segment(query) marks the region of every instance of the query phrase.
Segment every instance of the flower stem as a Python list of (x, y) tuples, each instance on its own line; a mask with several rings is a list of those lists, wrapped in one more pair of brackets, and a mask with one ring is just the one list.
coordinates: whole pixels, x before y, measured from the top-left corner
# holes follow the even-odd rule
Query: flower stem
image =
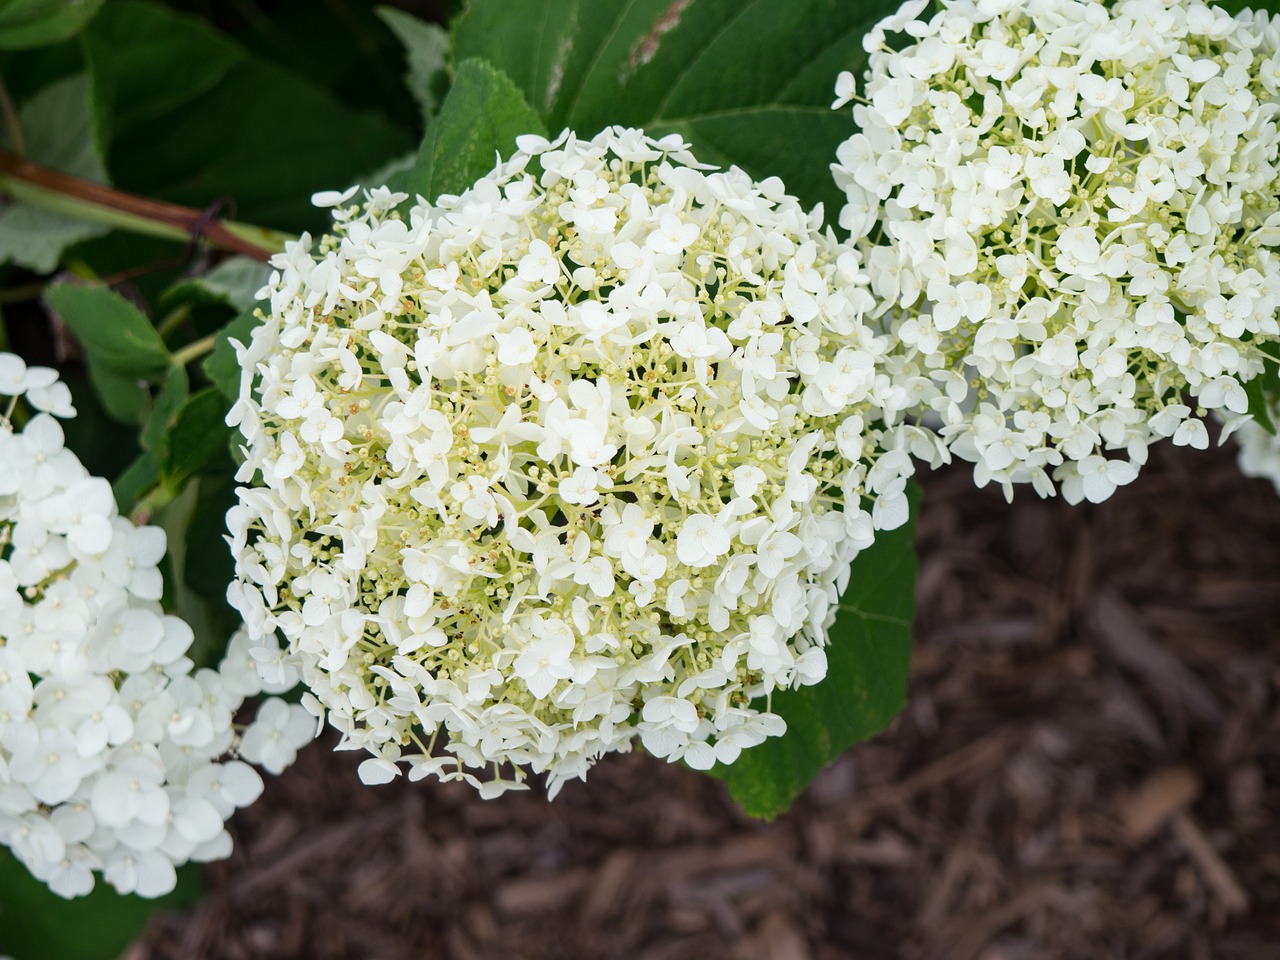
[(211, 352), (216, 345), (216, 334), (210, 334), (183, 347), (171, 354), (171, 360), (175, 366), (183, 366)]
[(56, 213), (152, 236), (182, 241), (199, 237), (215, 247), (265, 261), (293, 237), (280, 232), (238, 222), (218, 220), (199, 210), (131, 194), (30, 163), (11, 153), (0, 150), (0, 193)]

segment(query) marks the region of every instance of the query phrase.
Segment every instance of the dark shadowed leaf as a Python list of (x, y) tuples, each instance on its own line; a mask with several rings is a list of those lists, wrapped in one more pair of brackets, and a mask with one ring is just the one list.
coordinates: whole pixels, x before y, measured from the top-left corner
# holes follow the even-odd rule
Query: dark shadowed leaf
[(93, 93), (97, 134), (104, 149), (111, 139), (111, 131), (160, 116), (213, 88), (234, 64), (246, 57), (241, 47), (199, 19), (180, 14), (160, 4), (143, 0), (113, 0), (87, 28), (83, 40), (93, 82)]
[(227, 456), (226, 400), (217, 389), (210, 387), (196, 393), (187, 399), (175, 416), (159, 447), (163, 482), (176, 491), (190, 477), (218, 458)]
[[(772, 707), (789, 725), (786, 734), (745, 751), (732, 765), (718, 767), (711, 772), (725, 780), (734, 799), (752, 816), (770, 818), (784, 811), (822, 768), (853, 745), (883, 730), (904, 707), (910, 659), (916, 564), (913, 521), (896, 530), (879, 534), (873, 547), (858, 555), (827, 645), (829, 673), (820, 684), (774, 694)], [(912, 517), (918, 516), (919, 490), (911, 487)]]
[(216, 87), (177, 110), (135, 125), (112, 144), (111, 165), (121, 187), (202, 209), (218, 204), (224, 214), (233, 207), (237, 219), (292, 232), (325, 227), (328, 217), (309, 203), (312, 192), (347, 187), (359, 176), (412, 148), (412, 135), (376, 114), (349, 109), (313, 83), (266, 62), (248, 58), (234, 65)]
[(379, 6), (376, 11), (378, 16), (404, 45), (408, 70), (405, 79), (405, 85), (420, 107), (424, 123), (434, 116), (448, 87), (447, 66), (449, 50), (449, 35), (444, 28), (392, 7)]
[(261, 322), (250, 310), (234, 319), (218, 332), (214, 349), (203, 362), (202, 369), (211, 382), (228, 402), (238, 398), (241, 378), (241, 369), (230, 340), (234, 339), (247, 346), (252, 330)]
[(1280, 364), (1265, 360), (1263, 373), (1247, 382), (1244, 386), (1249, 403), (1248, 411), (1262, 428), (1272, 435), (1276, 434), (1278, 425), (1271, 419), (1271, 406), (1280, 401)]
[(81, 30), (95, 15), (105, 0), (0, 0), (0, 49), (17, 49), (44, 46), (65, 40)]

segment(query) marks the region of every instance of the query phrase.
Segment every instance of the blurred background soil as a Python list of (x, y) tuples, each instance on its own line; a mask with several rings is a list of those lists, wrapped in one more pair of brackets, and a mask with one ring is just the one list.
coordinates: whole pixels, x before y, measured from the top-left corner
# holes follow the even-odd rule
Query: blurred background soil
[(127, 960), (516, 960), (597, 958), (687, 960), (1052, 960), (1269, 960), (1280, 957), (1280, 498), (1268, 483), (1239, 476), (1232, 447), (1200, 452), (1163, 445), (1135, 484), (1098, 506), (1042, 502), (1023, 489), (1010, 507), (997, 489), (975, 490), (965, 465), (924, 477), (918, 617), (909, 708), (887, 732), (840, 758), (777, 822), (753, 822), (737, 811), (719, 782), (639, 754), (610, 756), (549, 804), (538, 790), (485, 802), (465, 787), (424, 782), (367, 789), (355, 777), (359, 754), (331, 752), (332, 738), (314, 745), (232, 824), (237, 852), (207, 870), (208, 897), (184, 914), (157, 917)]

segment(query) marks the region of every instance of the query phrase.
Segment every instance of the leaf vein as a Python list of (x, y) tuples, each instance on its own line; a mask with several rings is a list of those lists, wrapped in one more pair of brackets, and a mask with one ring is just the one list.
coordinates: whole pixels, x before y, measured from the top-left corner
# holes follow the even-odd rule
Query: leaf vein
[(597, 48), (594, 55), (588, 65), (582, 80), (574, 94), (574, 98), (565, 113), (566, 120), (574, 116), (584, 91), (589, 87), (591, 80), (591, 76), (599, 64), (605, 50), (613, 41), (638, 0), (629, 0), (613, 24), (606, 38)]
[(723, 35), (744, 15), (756, 4), (756, 0), (748, 0), (731, 16), (726, 19), (717, 31), (710, 36), (696, 55), (687, 62), (668, 87), (665, 95), (657, 107), (649, 124), (652, 124), (662, 119), (662, 113), (668, 106), (674, 94), (691, 72), (702, 60)]

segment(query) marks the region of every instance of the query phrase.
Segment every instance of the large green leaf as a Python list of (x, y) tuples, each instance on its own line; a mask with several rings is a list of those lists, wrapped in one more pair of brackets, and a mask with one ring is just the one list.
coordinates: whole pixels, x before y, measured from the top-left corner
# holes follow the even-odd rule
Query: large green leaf
[[(88, 78), (83, 73), (52, 83), (25, 103), (20, 112), (20, 122), (26, 142), (27, 157), (34, 162), (79, 177), (100, 183), (106, 181), (105, 169), (91, 132)], [(0, 202), (0, 264), (12, 262), (39, 273), (49, 273), (55, 269), (64, 250), (75, 243), (106, 234), (109, 228), (51, 212), (27, 204)]]
[(88, 896), (67, 901), (52, 893), (6, 850), (0, 847), (0, 949), (15, 960), (116, 960), (131, 940), (139, 935), (152, 912), (158, 909), (175, 909), (198, 900), (201, 890), (199, 867), (189, 866), (178, 869), (178, 885), (174, 892), (157, 900), (148, 900), (135, 896), (122, 896), (100, 881)]
[(322, 228), (327, 222), (326, 214), (313, 208), (308, 200), (314, 191), (347, 187), (360, 175), (411, 149), (412, 134), (375, 114), (355, 111), (337, 102), (317, 86), (274, 65), (251, 58), (235, 64), (215, 88), (157, 119), (140, 122), (121, 132), (112, 145), (111, 165), (121, 187), (201, 209), (220, 202), (232, 202), (238, 219), (293, 231)]
[(706, 162), (737, 164), (755, 177), (781, 176), (790, 191), (809, 204), (823, 200), (832, 211), (843, 201), (827, 169), (839, 143), (851, 133), (847, 112), (830, 110), (835, 80), (840, 70), (861, 70), (867, 64), (860, 37), (873, 23), (897, 8), (900, 0), (788, 0), (616, 0), (474, 0), (454, 28), (455, 57), (484, 57), (509, 75), (554, 132), (567, 126), (588, 137), (609, 124), (639, 126), (654, 134), (679, 133)]
[(65, 40), (81, 30), (95, 15), (105, 0), (0, 0), (0, 49), (16, 49), (43, 46)]
[(241, 47), (203, 21), (177, 13), (160, 4), (143, 0), (113, 0), (85, 31), (83, 39), (94, 87), (94, 103), (98, 140), (106, 148), (112, 130), (160, 116), (212, 89), (245, 54)]
[[(853, 745), (883, 730), (905, 705), (910, 658), (916, 564), (913, 522), (878, 536), (875, 544), (857, 557), (828, 642), (829, 675), (818, 685), (773, 694), (772, 708), (788, 722), (786, 734), (745, 751), (732, 765), (716, 767), (711, 773), (725, 780), (734, 799), (752, 816), (771, 818), (784, 811), (821, 769)], [(911, 487), (912, 517), (918, 514), (919, 492)]]
[(505, 155), (513, 152), (516, 138), (523, 134), (546, 132), (537, 113), (530, 108), (511, 79), (482, 60), (470, 59), (460, 63), (455, 81), (436, 118), (428, 127), (416, 162), (405, 183), (406, 191), (433, 199), (442, 194), (458, 194), (494, 168), (498, 153)]

